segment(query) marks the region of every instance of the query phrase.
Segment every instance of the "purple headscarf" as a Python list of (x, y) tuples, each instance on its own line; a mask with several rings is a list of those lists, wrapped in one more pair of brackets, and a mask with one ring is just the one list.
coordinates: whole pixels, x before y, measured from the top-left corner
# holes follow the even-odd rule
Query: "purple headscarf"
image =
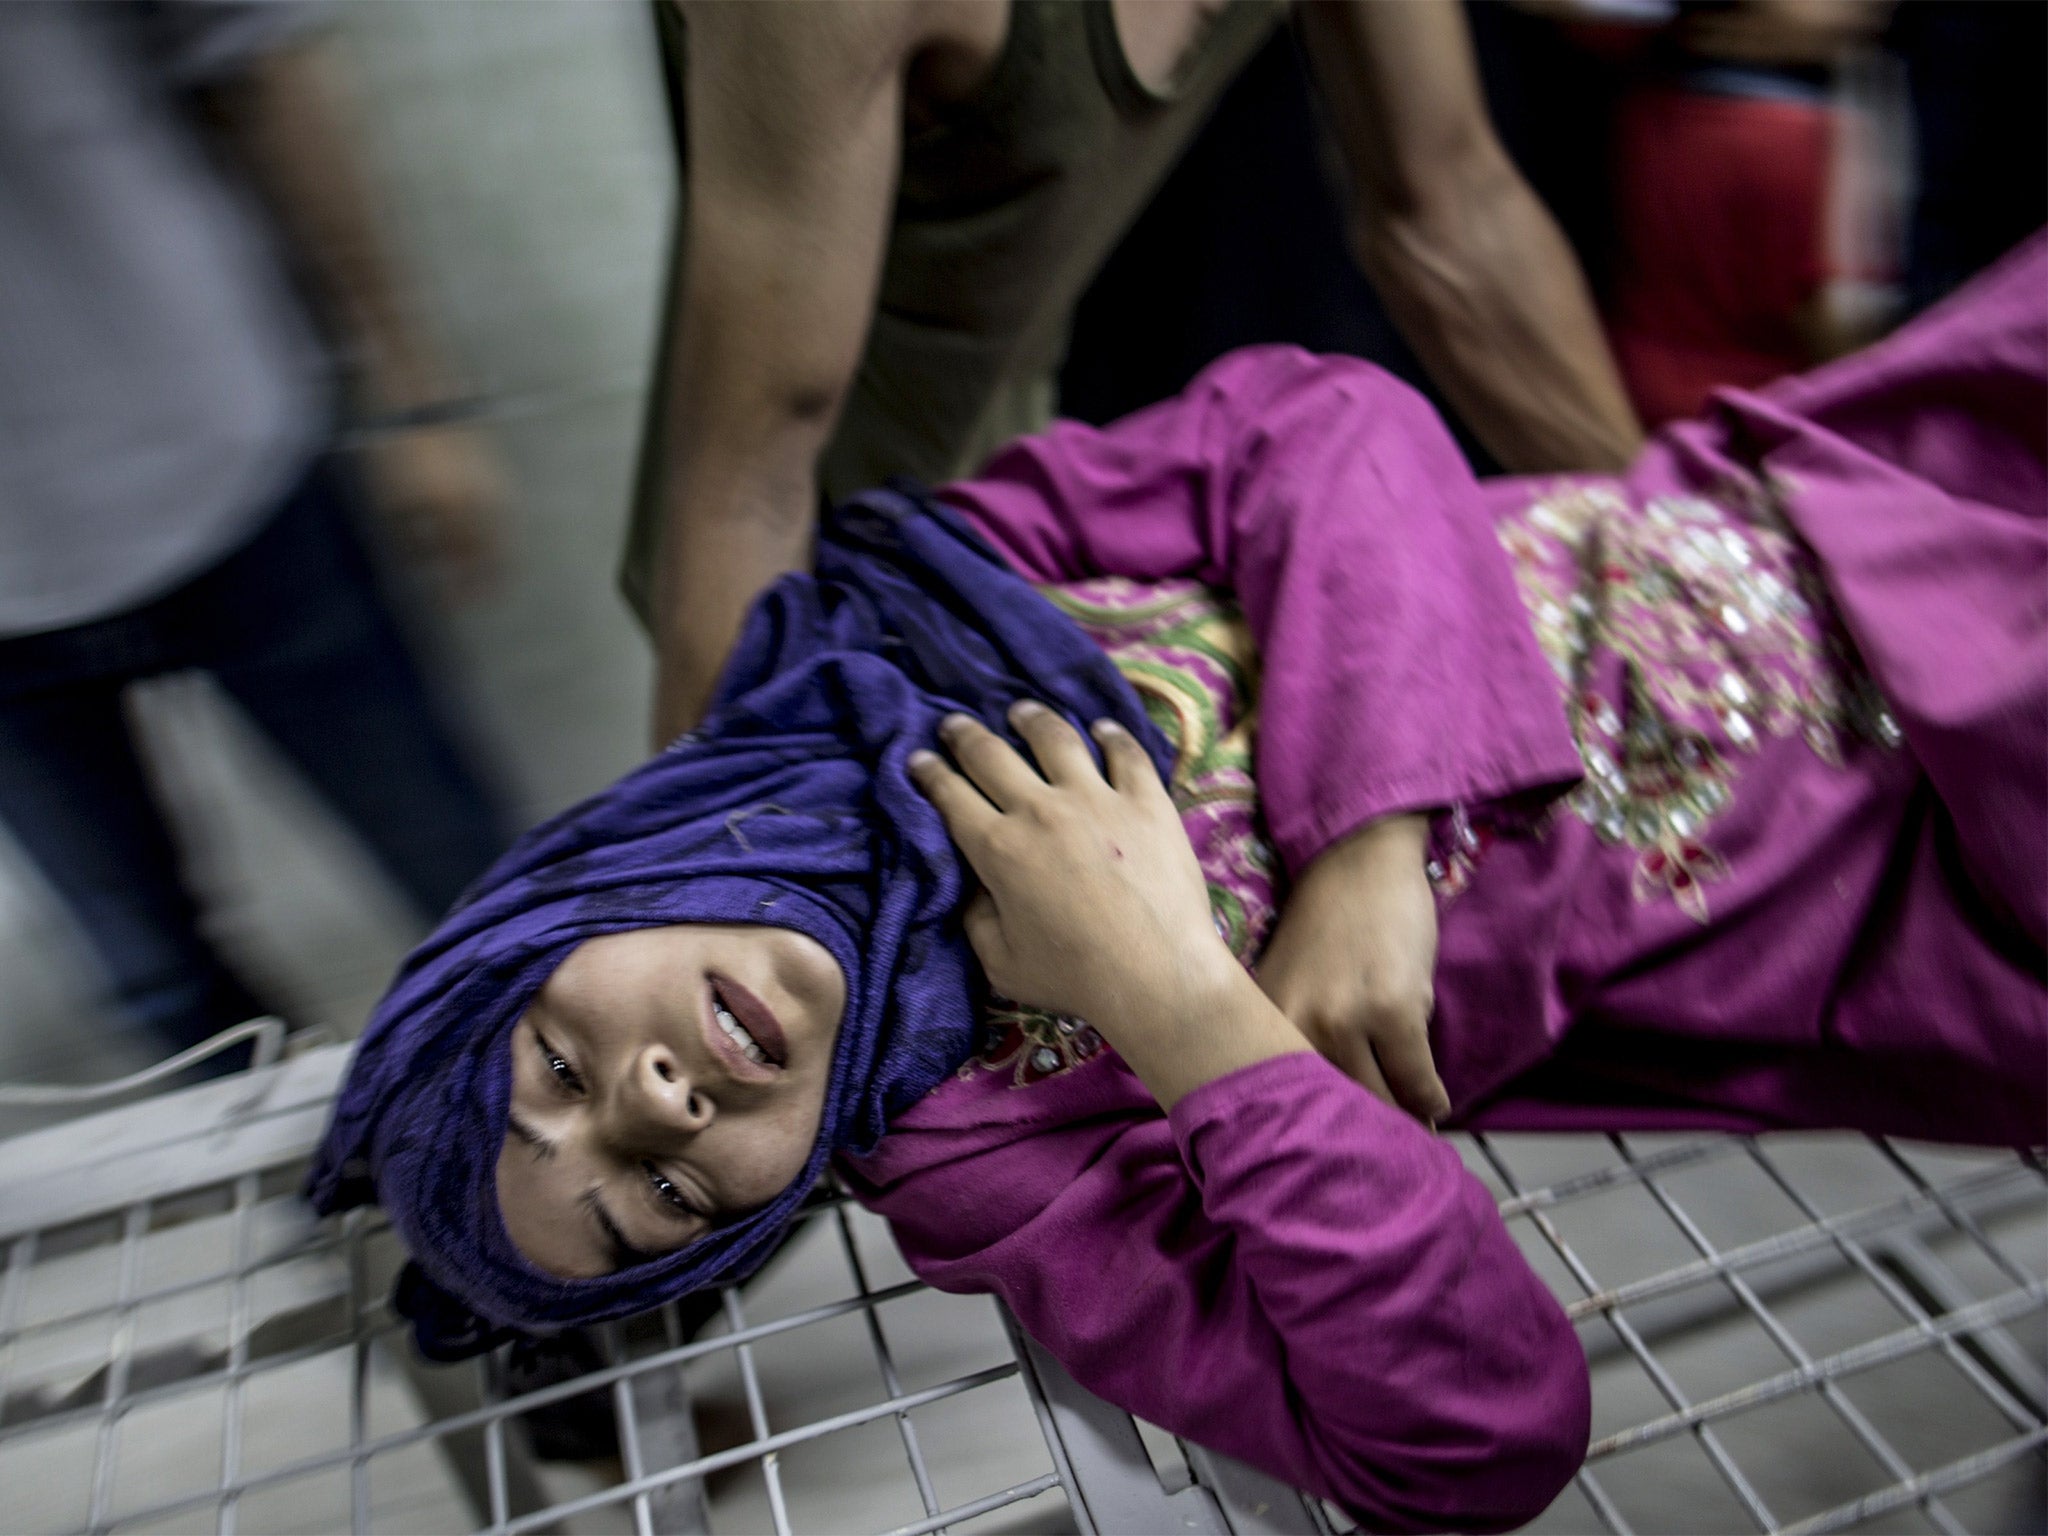
[[(1044, 700), (1078, 723), (1107, 715), (1132, 730), (1164, 773), (1171, 753), (1120, 674), (1082, 633), (1004, 566), (952, 510), (919, 495), (877, 490), (834, 511), (822, 528), (815, 575), (785, 576), (753, 607), (704, 726), (593, 798), (529, 833), (484, 876), (404, 965), (361, 1039), (309, 1180), (309, 1196), (323, 1213), (374, 1200), (383, 1206), (420, 1269), (400, 1298), (425, 1350), (445, 1354), (491, 1341), (506, 1327), (540, 1332), (627, 1315), (747, 1274), (766, 1258), (835, 1150), (868, 1151), (889, 1122), (966, 1059), (974, 1037), (981, 982), (958, 920), (967, 875), (938, 815), (907, 779), (905, 761), (955, 709), (1005, 732), (1004, 710), (1022, 696)], [(848, 992), (817, 1142), (800, 1176), (769, 1205), (659, 1260), (594, 1279), (568, 1280), (539, 1271), (510, 1242), (494, 1188), (509, 1096), (509, 1032), (547, 977), (579, 942), (605, 933), (683, 923), (765, 923), (789, 928), (821, 942), (843, 969)]]

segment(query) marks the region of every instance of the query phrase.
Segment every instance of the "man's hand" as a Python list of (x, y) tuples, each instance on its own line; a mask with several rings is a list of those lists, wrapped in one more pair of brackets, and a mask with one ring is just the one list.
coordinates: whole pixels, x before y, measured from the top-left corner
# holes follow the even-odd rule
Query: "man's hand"
[(1428, 1040), (1437, 939), (1436, 909), (1425, 871), (1426, 817), (1411, 814), (1378, 821), (1324, 852), (1310, 865), (1287, 902), (1257, 974), (1265, 992), (1324, 1055), (1377, 1095), (1432, 1124), (1451, 1110), (1450, 1100), (1433, 1066)]
[(1236, 963), (1215, 928), (1203, 877), (1177, 812), (1141, 746), (1125, 731), (1104, 721), (1094, 729), (1110, 773), (1105, 779), (1078, 733), (1043, 705), (1025, 703), (1010, 716), (1038, 762), (1036, 770), (1003, 740), (965, 716), (950, 717), (941, 735), (960, 772), (932, 753), (916, 754), (910, 766), (915, 783), (931, 799), (983, 886), (965, 909), (965, 930), (994, 987), (1020, 1003), (1087, 1019), (1106, 1037), (1166, 1108), (1197, 1086), (1260, 1060), (1311, 1049)]
[(505, 482), (494, 459), (474, 430), (447, 424), (392, 432), (371, 441), (363, 450), (373, 503), (402, 550), (442, 571), (456, 596), (475, 597), (487, 591), (501, 569)]

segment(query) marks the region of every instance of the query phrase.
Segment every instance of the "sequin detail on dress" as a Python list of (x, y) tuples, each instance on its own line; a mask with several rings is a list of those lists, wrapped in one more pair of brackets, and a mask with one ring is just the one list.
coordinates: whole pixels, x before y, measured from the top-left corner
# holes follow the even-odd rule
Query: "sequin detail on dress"
[[(1799, 736), (1823, 762), (1840, 767), (1845, 739), (1854, 736), (1895, 748), (1900, 730), (1835, 616), (1812, 559), (1776, 509), (1785, 487), (1729, 486), (1719, 500), (1680, 496), (1657, 497), (1639, 508), (1612, 486), (1578, 484), (1558, 489), (1502, 523), (1499, 531), (1543, 649), (1559, 679), (1587, 778), (1565, 802), (1605, 840), (1637, 849), (1632, 893), (1642, 903), (1667, 895), (1701, 924), (1710, 916), (1706, 887), (1728, 872), (1705, 834), (1732, 797), (1741, 757), (1758, 753), (1765, 738)], [(1440, 887), (1461, 888), (1471, 871), (1446, 865)]]
[[(1041, 589), (1117, 664), (1177, 753), (1169, 788), (1208, 882), (1215, 926), (1241, 961), (1257, 953), (1274, 919), (1279, 863), (1259, 817), (1253, 772), (1258, 656), (1249, 628), (1235, 600), (1193, 581), (1139, 583), (1123, 578), (1099, 578)], [(984, 1071), (1008, 1071), (1019, 1088), (1085, 1064), (1109, 1049), (1086, 1022), (994, 999), (985, 1013), (981, 1050), (959, 1070), (963, 1078)]]

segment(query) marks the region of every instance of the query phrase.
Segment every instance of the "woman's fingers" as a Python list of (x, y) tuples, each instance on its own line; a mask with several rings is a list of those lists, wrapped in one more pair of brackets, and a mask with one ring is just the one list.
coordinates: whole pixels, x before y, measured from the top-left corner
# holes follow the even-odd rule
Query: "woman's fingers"
[(1389, 1105), (1397, 1108), (1401, 1107), (1381, 1070), (1369, 1041), (1353, 1033), (1347, 1032), (1326, 1044), (1316, 1042), (1326, 1055), (1331, 1057), (1342, 1071)]
[(939, 737), (961, 769), (998, 810), (1010, 810), (1035, 791), (1043, 789), (1045, 782), (1033, 767), (1007, 743), (969, 715), (956, 713), (946, 717), (939, 726)]
[(1091, 731), (1103, 753), (1110, 782), (1119, 793), (1129, 794), (1163, 790), (1157, 770), (1148, 754), (1132, 734), (1114, 721), (1102, 718), (1093, 723)]
[(1023, 699), (1011, 707), (1008, 718), (1031, 749), (1039, 771), (1048, 782), (1055, 784), (1073, 784), (1101, 781), (1094, 760), (1078, 732), (1055, 711), (1035, 701)]
[(993, 899), (986, 888), (981, 888), (968, 900), (963, 913), (963, 928), (969, 942), (993, 984), (1000, 988), (1008, 977), (998, 978), (1005, 969), (1005, 951), (1002, 943), (1001, 928)]
[[(1009, 811), (1047, 784), (1067, 786), (1097, 782), (1103, 779), (1078, 732), (1053, 710), (1033, 700), (1023, 700), (1010, 707), (1009, 718), (1036, 760), (1036, 768), (1000, 737), (966, 713), (947, 716), (940, 724), (939, 737), (962, 771), (999, 811)], [(1090, 726), (1108, 766), (1107, 780), (1122, 793), (1164, 792), (1156, 769), (1137, 739), (1115, 722), (1104, 718)]]
[(1425, 1009), (1418, 1014), (1397, 1015), (1385, 1009), (1371, 1008), (1363, 1014), (1326, 1015), (1314, 1007), (1290, 1003), (1291, 989), (1282, 978), (1276, 987), (1262, 974), (1261, 983), (1277, 1006), (1295, 1020), (1312, 1043), (1343, 1072), (1389, 1104), (1433, 1126), (1451, 1112), (1451, 1101), (1435, 1069), (1428, 1042)]
[(1386, 1083), (1400, 1107), (1432, 1124), (1450, 1113), (1450, 1099), (1434, 1067), (1428, 1041), (1425, 1013), (1405, 1016), (1396, 1021), (1386, 1020), (1372, 1032), (1372, 1046)]
[(914, 785), (931, 801), (940, 814), (950, 834), (973, 865), (985, 838), (1000, 819), (1000, 811), (971, 783), (933, 751), (921, 750), (911, 753), (906, 766)]

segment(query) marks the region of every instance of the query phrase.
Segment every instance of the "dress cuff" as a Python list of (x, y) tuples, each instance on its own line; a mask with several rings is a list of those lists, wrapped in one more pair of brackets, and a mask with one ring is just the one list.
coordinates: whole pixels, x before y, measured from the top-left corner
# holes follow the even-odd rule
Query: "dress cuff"
[(1533, 742), (1514, 754), (1480, 763), (1443, 767), (1405, 777), (1385, 779), (1361, 785), (1334, 802), (1272, 827), (1275, 844), (1291, 874), (1298, 875), (1329, 847), (1375, 821), (1410, 812), (1433, 813), (1460, 808), (1477, 817), (1482, 807), (1512, 806), (1516, 819), (1524, 818), (1574, 786), (1583, 777), (1584, 767), (1560, 720), (1560, 741)]
[(1168, 1120), (1187, 1165), (1199, 1176), (1200, 1171), (1191, 1142), (1211, 1125), (1236, 1118), (1245, 1108), (1270, 1106), (1280, 1102), (1295, 1107), (1310, 1097), (1336, 1089), (1352, 1089), (1364, 1093), (1323, 1056), (1311, 1051), (1298, 1051), (1253, 1063), (1214, 1079), (1182, 1097), (1168, 1113)]

